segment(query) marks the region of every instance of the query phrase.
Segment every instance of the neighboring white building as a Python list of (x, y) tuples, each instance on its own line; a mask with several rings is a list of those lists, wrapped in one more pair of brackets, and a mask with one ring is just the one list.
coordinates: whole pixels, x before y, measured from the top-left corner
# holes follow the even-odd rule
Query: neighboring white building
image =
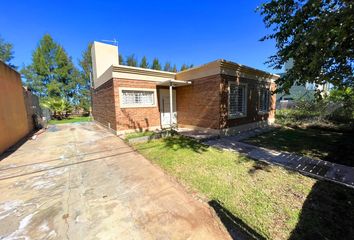
[[(308, 82), (304, 85), (306, 86), (301, 85), (301, 86), (295, 84), (290, 88), (289, 93), (289, 94), (282, 93), (278, 93), (277, 96), (277, 107), (278, 109), (291, 107), (294, 106), (294, 100), (304, 99), (305, 100), (314, 100), (315, 98), (315, 94), (317, 90), (321, 90), (323, 95), (324, 95), (328, 94), (331, 89), (332, 88), (330, 84), (317, 85), (317, 88), (314, 83)], [(289, 70), (293, 67), (294, 63), (293, 59), (289, 59), (284, 65), (284, 69), (286, 73), (288, 70)], [(278, 74), (281, 76), (285, 74), (285, 73), (281, 73), (283, 74)]]

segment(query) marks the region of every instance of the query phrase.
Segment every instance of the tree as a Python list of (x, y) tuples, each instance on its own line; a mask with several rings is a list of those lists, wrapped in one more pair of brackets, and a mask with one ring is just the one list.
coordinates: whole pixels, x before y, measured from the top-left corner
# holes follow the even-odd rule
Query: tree
[(177, 72), (177, 69), (176, 64), (174, 64), (172, 69), (171, 72)]
[(119, 64), (121, 65), (125, 65), (125, 62), (123, 57), (120, 53), (119, 56)]
[(164, 67), (164, 71), (171, 71), (172, 70), (170, 62), (166, 62)]
[(151, 68), (152, 69), (157, 70), (161, 70), (161, 66), (158, 59), (156, 58), (154, 58), (153, 61)]
[(149, 66), (146, 56), (143, 56), (143, 58), (141, 60), (139, 67), (144, 68), (149, 68)]
[(0, 35), (0, 60), (2, 61), (11, 67), (16, 69), (17, 67), (12, 64), (11, 65), (11, 60), (12, 60), (14, 56), (12, 55), (14, 54), (13, 50), (13, 46), (11, 43), (5, 42), (5, 41)]
[(293, 84), (303, 85), (307, 82), (312, 82), (317, 85), (326, 83), (330, 83), (339, 88), (353, 87), (354, 77), (354, 6), (352, 0), (305, 1), (299, 0), (271, 0), (260, 7), (260, 12), (267, 28), (271, 28), (272, 32), (260, 40), (275, 39), (277, 51), (275, 55), (269, 57), (268, 64), (275, 69), (281, 69), (284, 64), (289, 60), (293, 60), (293, 67), (288, 71), (281, 78), (276, 81), (278, 88), (277, 92), (288, 91)]
[(134, 55), (134, 54), (127, 56), (126, 61), (126, 65), (129, 66), (137, 67), (137, 60)]
[(79, 75), (78, 71), (74, 66), (71, 59), (67, 54), (63, 47), (56, 43), (49, 34), (45, 34), (39, 42), (38, 46), (32, 54), (32, 64), (23, 68), (21, 72), (26, 79), (25, 84), (29, 86), (38, 96), (42, 97), (63, 98), (71, 102), (76, 95)]
[(332, 113), (332, 118), (334, 118), (337, 120), (341, 120), (346, 123), (350, 123), (351, 121), (353, 124), (354, 116), (354, 92), (353, 88), (346, 88), (344, 89), (335, 89), (331, 90), (331, 91), (328, 98), (329, 101), (336, 103), (337, 106), (341, 106), (342, 107), (337, 109)]
[(91, 86), (92, 61), (91, 56), (91, 51), (92, 43), (89, 43), (87, 47), (82, 54), (80, 61), (79, 59), (80, 73), (80, 77), (78, 85), (78, 95), (77, 97), (78, 101), (77, 106), (78, 106), (84, 110), (84, 111), (89, 112), (91, 104), (91, 96), (90, 92)]
[(71, 113), (73, 109), (71, 104), (64, 98), (49, 98), (42, 100), (41, 105), (42, 107), (47, 108), (52, 111), (53, 115), (53, 117), (60, 120), (65, 118)]
[(180, 69), (180, 71), (183, 71), (188, 69), (189, 67), (185, 64), (183, 64)]

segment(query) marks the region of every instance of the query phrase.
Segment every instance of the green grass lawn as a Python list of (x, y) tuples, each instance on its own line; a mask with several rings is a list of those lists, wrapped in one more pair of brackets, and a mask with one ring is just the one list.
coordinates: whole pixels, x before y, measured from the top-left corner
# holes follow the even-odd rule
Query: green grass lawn
[(151, 136), (155, 133), (151, 131), (143, 131), (141, 132), (135, 132), (126, 134), (125, 139), (129, 140), (130, 139), (141, 137), (146, 136)]
[(353, 132), (338, 132), (316, 129), (284, 128), (280, 128), (273, 131), (245, 140), (244, 142), (263, 147), (271, 149), (292, 152), (311, 157), (316, 159), (320, 159), (350, 166), (354, 166), (354, 155)]
[(68, 119), (58, 120), (51, 120), (47, 123), (50, 124), (59, 124), (68, 123), (83, 122), (87, 122), (92, 121), (91, 117), (69, 117)]
[(224, 223), (229, 231), (235, 234), (235, 230), (248, 229), (264, 238), (271, 239), (347, 239), (354, 236), (354, 190), (324, 181), (318, 181), (294, 172), (290, 172), (282, 168), (261, 163), (231, 152), (218, 150), (211, 147), (207, 147), (189, 139), (181, 137), (171, 137), (133, 145), (139, 152), (173, 176), (191, 192), (195, 193), (203, 198), (207, 198), (210, 203), (216, 202), (220, 203), (225, 213), (229, 211), (232, 216), (231, 224)]

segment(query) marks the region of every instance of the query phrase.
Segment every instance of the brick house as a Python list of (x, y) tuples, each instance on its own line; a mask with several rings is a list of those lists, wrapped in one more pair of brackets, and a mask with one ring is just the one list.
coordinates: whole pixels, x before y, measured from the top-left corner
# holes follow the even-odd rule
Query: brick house
[(256, 127), (268, 125), (274, 123), (275, 109), (275, 95), (271, 95), (271, 91), (275, 89), (275, 81), (279, 76), (225, 60), (217, 60), (204, 65), (176, 73), (119, 65), (118, 50), (117, 46), (94, 42), (92, 49), (93, 73), (92, 112), (95, 121), (108, 128), (118, 134), (123, 132), (149, 129), (151, 130), (174, 126), (191, 129), (204, 130), (211, 133), (225, 135)]

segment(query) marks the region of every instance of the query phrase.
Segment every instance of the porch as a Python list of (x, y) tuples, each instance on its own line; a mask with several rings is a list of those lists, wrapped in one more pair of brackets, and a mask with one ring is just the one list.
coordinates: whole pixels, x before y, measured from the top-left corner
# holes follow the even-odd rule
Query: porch
[(177, 113), (176, 88), (183, 86), (191, 85), (191, 81), (183, 81), (171, 79), (170, 80), (162, 81), (161, 82), (157, 84), (157, 86), (162, 87), (168, 87), (168, 89), (166, 88), (158, 88), (158, 100), (159, 104), (160, 118), (161, 128), (166, 128), (177, 127)]

